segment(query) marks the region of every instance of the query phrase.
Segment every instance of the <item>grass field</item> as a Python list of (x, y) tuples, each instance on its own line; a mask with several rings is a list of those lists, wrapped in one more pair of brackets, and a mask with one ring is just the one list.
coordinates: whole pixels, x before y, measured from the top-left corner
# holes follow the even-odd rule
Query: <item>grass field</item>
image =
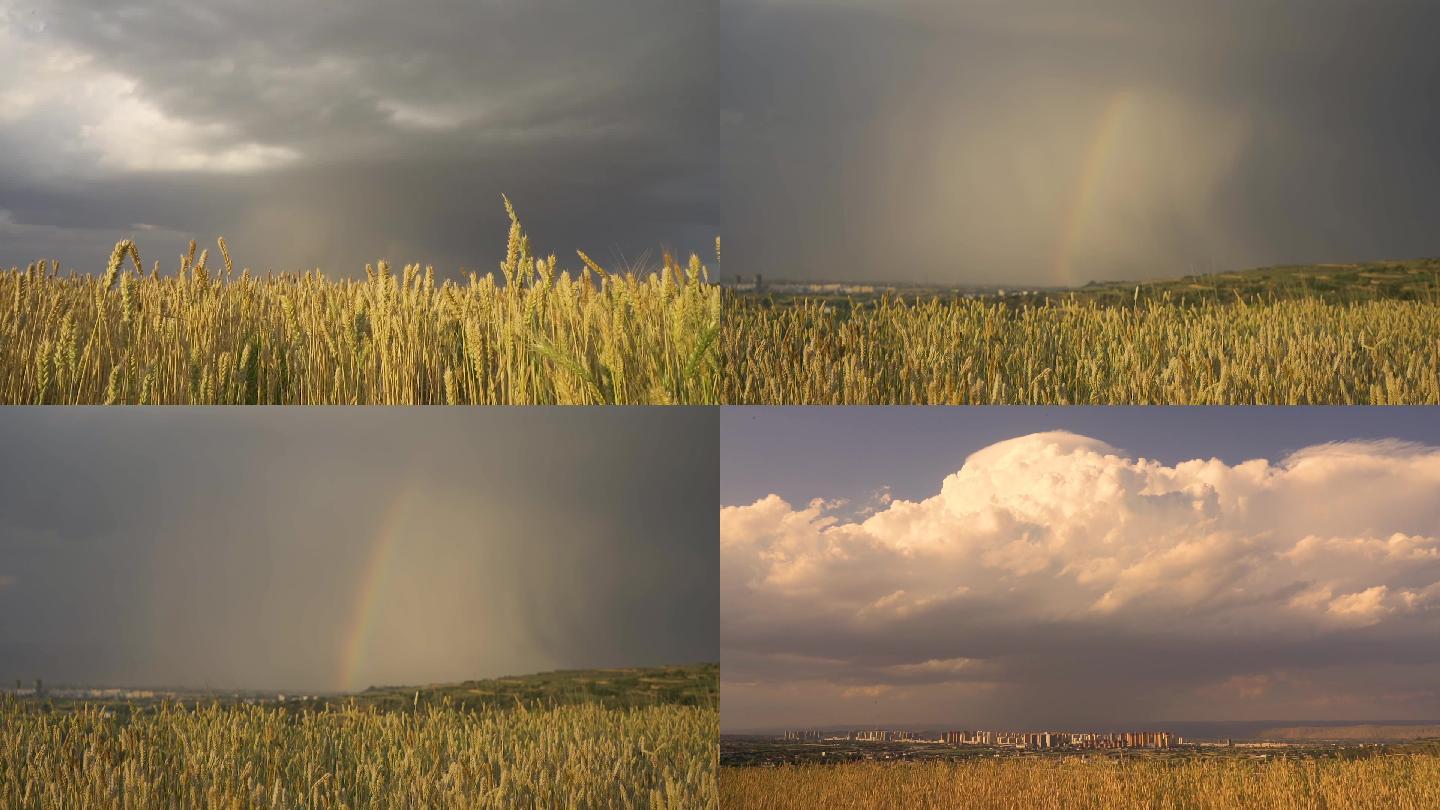
[[(686, 703), (687, 695), (706, 693), (704, 668), (631, 671), (635, 690), (651, 694), (654, 679), (675, 686), (688, 670), (698, 679), (693, 688), (661, 691), (679, 703), (653, 696), (608, 700), (522, 703), (516, 694), (474, 706), (433, 690), (411, 690), (411, 702), (374, 701), (374, 694), (333, 705), (214, 703), (186, 707), (171, 703), (142, 708), (80, 703), (64, 705), (0, 697), (0, 806), (22, 808), (210, 806), (284, 808), (394, 807), (641, 808), (713, 808), (717, 806), (718, 704)], [(549, 693), (575, 695), (596, 672), (505, 680), (550, 684)]]
[(864, 810), (898, 807), (1048, 810), (1140, 808), (1173, 810), (1229, 810), (1234, 807), (1273, 810), (1340, 808), (1363, 810), (1417, 810), (1440, 807), (1440, 750), (1349, 759), (1269, 760), (1218, 758), (1108, 760), (1104, 759), (1012, 758), (906, 764), (862, 763), (831, 766), (786, 766), (775, 768), (721, 768), (720, 781), (721, 805), (738, 810), (786, 810), (790, 808), (841, 807)]
[(496, 403), (500, 404), (713, 403), (718, 400), (719, 293), (698, 256), (683, 266), (667, 256), (657, 273), (609, 273), (583, 254), (578, 274), (559, 270), (555, 257), (537, 257), (507, 200), (512, 223), (501, 277), (471, 274), (467, 282), (437, 281), (432, 268), (409, 264), (396, 274), (385, 261), (367, 269), (366, 280), (335, 279), (317, 272), (257, 275), (236, 268), (222, 239), (218, 261), (192, 247), (176, 272), (161, 274), (157, 262), (147, 274), (134, 242), (118, 243), (103, 274), (61, 273), (57, 262), (41, 262), (0, 272), (0, 404), (347, 404)]
[(1107, 303), (1101, 295), (1027, 302), (934, 296), (916, 301), (887, 298), (839, 304), (829, 300), (726, 294), (721, 342), (722, 399), (737, 404), (1440, 404), (1440, 295), (1427, 300), (1383, 298), (1361, 300), (1339, 295), (1221, 297), (1211, 294), (1183, 303), (1170, 292), (1155, 294), (1140, 289), (1127, 298)]

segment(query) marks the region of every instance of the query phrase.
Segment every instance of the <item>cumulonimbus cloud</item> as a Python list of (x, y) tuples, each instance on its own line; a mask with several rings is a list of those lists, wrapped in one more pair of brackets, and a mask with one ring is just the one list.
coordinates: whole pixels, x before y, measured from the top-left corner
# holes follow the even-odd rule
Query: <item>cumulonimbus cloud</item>
[(1171, 464), (1128, 455), (1100, 441), (1066, 432), (1048, 432), (1002, 441), (970, 455), (931, 498), (852, 508), (819, 500), (794, 506), (776, 495), (721, 509), (722, 639), (728, 678), (829, 681), (836, 684), (987, 683), (1082, 672), (1089, 654), (1142, 663), (1119, 676), (1162, 677), (1164, 655), (1205, 657), (1194, 687), (1214, 689), (1239, 677), (1272, 684), (1294, 676), (1273, 674), (1352, 664), (1358, 661), (1429, 666), (1440, 662), (1440, 598), (1440, 448), (1393, 441), (1336, 443), (1309, 447), (1278, 461), (1198, 459)]

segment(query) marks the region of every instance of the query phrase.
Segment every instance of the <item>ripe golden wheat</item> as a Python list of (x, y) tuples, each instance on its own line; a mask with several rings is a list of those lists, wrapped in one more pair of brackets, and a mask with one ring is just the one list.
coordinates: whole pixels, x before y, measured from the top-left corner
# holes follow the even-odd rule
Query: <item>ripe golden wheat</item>
[(396, 275), (385, 261), (368, 267), (366, 281), (327, 279), (319, 273), (257, 275), (236, 271), (224, 239), (218, 240), (224, 267), (210, 268), (206, 250), (196, 257), (194, 242), (175, 275), (144, 274), (137, 246), (128, 239), (117, 244), (103, 276), (59, 274), (58, 262), (0, 271), (0, 402), (12, 404), (196, 404), (229, 403), (334, 404), (498, 403), (502, 404), (717, 403), (720, 294), (697, 255), (683, 267), (668, 256), (656, 274), (608, 273), (583, 253), (579, 274), (558, 271), (556, 257), (533, 257), (527, 237), (507, 200), (511, 223), (502, 282), (472, 273), (467, 283), (436, 282), (433, 268), (409, 265)]
[(865, 810), (898, 807), (992, 810), (1111, 810), (1115, 808), (1142, 808), (1199, 810), (1329, 808), (1364, 810), (1417, 810), (1440, 807), (1440, 754), (1407, 753), (1356, 759), (1289, 760), (1191, 759), (1179, 761), (1133, 760), (986, 759), (952, 763), (864, 763), (829, 766), (785, 766), (777, 768), (722, 768), (720, 778), (721, 805), (738, 810), (786, 810), (790, 808), (841, 807)]
[(714, 708), (668, 705), (621, 709), (585, 704), (543, 708), (460, 710), (439, 705), (398, 712), (353, 707), (300, 713), (275, 707), (239, 705), (138, 710), (128, 716), (91, 705), (64, 713), (0, 697), (0, 806), (11, 808), (135, 807), (374, 808), (436, 807), (705, 809), (717, 807), (718, 713)]
[(1390, 300), (1336, 303), (1315, 298), (1179, 305), (1163, 298), (1122, 306), (1070, 302), (1015, 306), (969, 299), (908, 302), (890, 299), (843, 309), (815, 299), (784, 303), (727, 294), (721, 341), (721, 396), (726, 403), (751, 404), (1440, 404), (1440, 305), (1430, 302)]

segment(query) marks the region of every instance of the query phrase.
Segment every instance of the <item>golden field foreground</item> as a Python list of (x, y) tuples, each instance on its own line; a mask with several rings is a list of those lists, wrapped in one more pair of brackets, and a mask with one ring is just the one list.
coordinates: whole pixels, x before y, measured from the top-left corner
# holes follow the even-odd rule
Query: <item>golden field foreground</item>
[(221, 239), (222, 267), (210, 268), (208, 252), (182, 257), (178, 273), (161, 276), (158, 264), (146, 275), (134, 242), (118, 243), (103, 276), (60, 274), (56, 262), (0, 271), (0, 404), (487, 404), (714, 403), (718, 401), (719, 291), (696, 255), (683, 267), (668, 256), (656, 274), (610, 274), (582, 253), (583, 267), (576, 276), (558, 270), (555, 257), (537, 258), (507, 201), (512, 221), (502, 281), (472, 273), (467, 283), (436, 282), (433, 268), (410, 265), (397, 274), (383, 261), (362, 281), (326, 278), (319, 273), (257, 275), (236, 270)]
[(727, 294), (721, 346), (722, 401), (744, 404), (1440, 404), (1440, 304), (1409, 300), (1334, 301), (1312, 298), (1176, 304), (1162, 297), (1114, 306), (1089, 300), (1017, 304), (972, 299), (878, 300), (849, 305), (817, 299), (770, 299)]
[(1342, 808), (1361, 810), (1417, 810), (1440, 807), (1440, 753), (1409, 753), (1353, 759), (1272, 760), (1262, 761), (1231, 758), (1173, 760), (1031, 759), (1014, 758), (904, 764), (864, 763), (827, 766), (783, 766), (776, 768), (721, 768), (721, 805), (738, 810), (786, 810), (790, 808), (839, 807), (867, 810), (896, 807), (1049, 810), (1140, 808), (1159, 810), (1230, 810), (1236, 808), (1271, 810)]
[(47, 711), (10, 699), (0, 701), (0, 806), (10, 808), (167, 807), (339, 808), (344, 807), (664, 808), (680, 810), (717, 807), (718, 713), (714, 708), (663, 705), (618, 709), (593, 703), (536, 708), (462, 710), (442, 705), (395, 712), (355, 706), (319, 711), (293, 711), (273, 706), (235, 705), (182, 708), (172, 704), (126, 714), (90, 704), (67, 712)]

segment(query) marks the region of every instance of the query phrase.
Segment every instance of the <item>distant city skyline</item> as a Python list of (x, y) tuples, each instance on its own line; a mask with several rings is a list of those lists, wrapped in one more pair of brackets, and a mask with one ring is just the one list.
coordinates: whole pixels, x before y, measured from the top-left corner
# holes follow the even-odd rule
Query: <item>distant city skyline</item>
[[(937, 737), (929, 737), (913, 731), (886, 729), (853, 730), (832, 736), (849, 740), (874, 742), (919, 741), (939, 742), (953, 746), (976, 745), (1040, 749), (1071, 748), (1171, 748), (1176, 742), (1177, 736), (1167, 731), (1096, 732), (1090, 731), (1003, 731), (974, 729), (944, 731)], [(832, 735), (804, 730), (791, 730), (783, 733), (780, 738), (788, 742), (822, 741)]]
[(1102, 723), (1259, 720), (1278, 721), (1440, 719), (1440, 538), (1440, 426), (1425, 409), (1166, 409), (1160, 408), (746, 409), (722, 413), (721, 536), (722, 730), (861, 725), (937, 728), (962, 721), (969, 727), (1092, 727)]

